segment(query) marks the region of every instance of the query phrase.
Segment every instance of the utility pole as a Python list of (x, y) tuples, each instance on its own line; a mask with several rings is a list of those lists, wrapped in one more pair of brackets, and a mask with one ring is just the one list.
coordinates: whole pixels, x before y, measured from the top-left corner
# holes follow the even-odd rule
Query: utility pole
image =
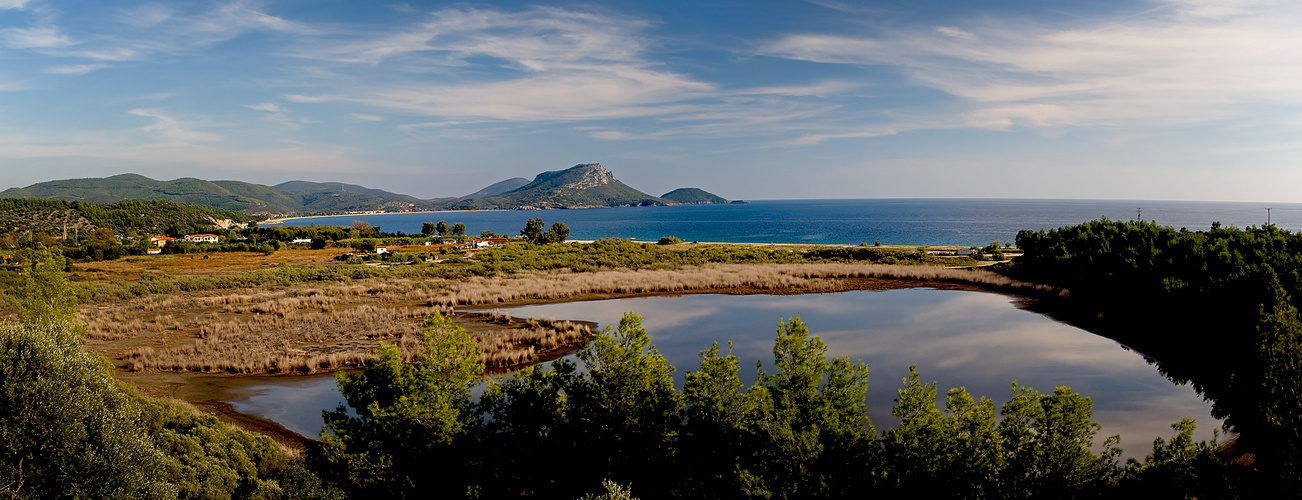
[(1143, 221), (1142, 216), (1142, 207), (1137, 207), (1137, 219), (1140, 223), (1141, 222)]
[(1268, 207), (1266, 210), (1268, 214), (1268, 218), (1267, 225), (1269, 226), (1271, 223), (1271, 216), (1270, 218), (1272, 208)]

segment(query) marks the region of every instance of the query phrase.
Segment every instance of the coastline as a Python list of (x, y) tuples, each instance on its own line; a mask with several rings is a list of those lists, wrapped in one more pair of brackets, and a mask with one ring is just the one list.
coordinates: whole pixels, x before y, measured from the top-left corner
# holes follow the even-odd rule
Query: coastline
[(430, 214), (441, 213), (489, 212), (512, 212), (521, 210), (489, 209), (482, 210), (451, 210), (429, 211), (393, 212), (348, 213), (342, 214), (302, 216), (292, 216), (268, 219), (258, 223), (260, 225), (278, 225), (283, 224), (287, 221), (294, 220), (314, 218), (339, 217), (373, 216), (378, 215)]

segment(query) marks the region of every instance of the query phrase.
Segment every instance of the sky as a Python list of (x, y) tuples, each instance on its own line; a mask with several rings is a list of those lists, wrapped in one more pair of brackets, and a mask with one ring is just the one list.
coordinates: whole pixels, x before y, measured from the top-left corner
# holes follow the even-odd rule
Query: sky
[(679, 187), (699, 187), (730, 199), (866, 198), (1045, 198), (1302, 202), (1302, 2), (1267, 0), (813, 1), (429, 2), (394, 3), (333, 0), (168, 2), (0, 0), (0, 190), (49, 180), (135, 173), (162, 180), (185, 177), (276, 184), (290, 180), (343, 181), (425, 198), (465, 195), (504, 179), (599, 162), (630, 186), (657, 196)]

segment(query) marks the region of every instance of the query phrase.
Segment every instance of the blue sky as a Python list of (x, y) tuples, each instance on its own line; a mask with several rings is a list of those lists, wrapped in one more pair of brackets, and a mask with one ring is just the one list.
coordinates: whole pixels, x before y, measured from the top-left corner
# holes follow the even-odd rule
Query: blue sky
[(394, 3), (338, 1), (149, 2), (0, 0), (0, 189), (54, 179), (136, 173), (159, 179), (194, 177), (274, 184), (288, 180), (345, 181), (426, 198), (464, 195), (497, 181), (600, 161), (627, 184), (655, 195), (691, 185), (734, 199), (933, 197), (1155, 199), (1302, 202), (1302, 3), (1290, 0), (1024, 1), (723, 1)]

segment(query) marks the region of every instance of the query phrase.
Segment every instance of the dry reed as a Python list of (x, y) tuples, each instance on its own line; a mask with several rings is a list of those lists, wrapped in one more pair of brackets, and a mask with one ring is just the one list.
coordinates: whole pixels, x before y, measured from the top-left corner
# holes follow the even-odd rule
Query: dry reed
[[(240, 373), (308, 373), (358, 365), (372, 355), (380, 342), (397, 343), (405, 356), (412, 356), (420, 347), (420, 320), (431, 308), (450, 316), (454, 306), (495, 304), (526, 300), (564, 300), (596, 295), (626, 295), (712, 291), (756, 291), (764, 293), (810, 293), (844, 291), (863, 285), (846, 278), (880, 278), (960, 282), (985, 286), (1042, 291), (1049, 288), (1021, 282), (988, 271), (919, 266), (854, 263), (817, 263), (809, 264), (720, 264), (672, 269), (615, 270), (589, 273), (529, 271), (459, 280), (358, 280), (271, 291), (248, 289), (145, 298), (132, 303), (83, 308), (78, 317), (89, 325), (88, 338), (107, 341), (147, 337), (162, 347), (141, 347), (122, 351), (126, 367), (135, 370), (216, 371)], [(486, 323), (472, 334), (481, 346), (481, 358), (489, 368), (506, 368), (529, 363), (532, 359), (575, 346), (593, 335), (588, 325), (550, 319), (518, 319), (495, 311), (466, 315), (466, 319)]]

